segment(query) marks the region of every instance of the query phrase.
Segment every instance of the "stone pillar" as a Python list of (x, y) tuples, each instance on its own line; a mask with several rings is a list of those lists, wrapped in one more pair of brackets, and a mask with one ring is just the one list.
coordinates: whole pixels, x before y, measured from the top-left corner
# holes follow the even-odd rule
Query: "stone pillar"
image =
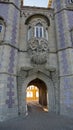
[(27, 114), (27, 110), (26, 99), (26, 86), (22, 86), (25, 84), (23, 84), (26, 79), (27, 73), (29, 72), (22, 70), (21, 69), (18, 75), (18, 81), (17, 79), (18, 85), (18, 91), (17, 89), (18, 93), (18, 111), (20, 115), (26, 115)]
[(60, 92), (59, 81), (58, 72), (57, 71), (53, 71), (52, 73), (51, 71), (51, 76), (54, 88), (54, 99), (55, 97), (54, 104), (54, 108), (56, 113), (59, 114), (60, 112)]

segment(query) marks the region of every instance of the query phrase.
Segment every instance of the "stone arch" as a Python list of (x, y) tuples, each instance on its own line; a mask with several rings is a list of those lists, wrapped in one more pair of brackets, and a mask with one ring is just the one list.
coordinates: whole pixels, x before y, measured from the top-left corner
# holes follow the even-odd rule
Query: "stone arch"
[(0, 19), (4, 21), (3, 17), (0, 16)]
[(1, 16), (0, 15), (0, 19), (3, 23), (6, 28), (6, 20)]
[(32, 77), (31, 75), (27, 77), (24, 77), (24, 80), (21, 86), (19, 86), (20, 93), (19, 91), (20, 95), (19, 96), (19, 113), (22, 114), (27, 113), (27, 109), (26, 96), (26, 90), (29, 83), (34, 80), (38, 78), (39, 79), (43, 81), (46, 85), (47, 89), (47, 105), (49, 112), (52, 111), (54, 112), (55, 110), (55, 97), (53, 96), (55, 96), (54, 92), (54, 88), (52, 80), (47, 76), (44, 74), (42, 74), (41, 71), (38, 75), (37, 73), (32, 74)]
[(47, 23), (48, 26), (50, 26), (50, 21), (48, 17), (42, 14), (32, 14), (34, 15), (30, 15), (25, 21), (25, 24), (28, 25), (29, 21), (34, 18), (44, 18)]

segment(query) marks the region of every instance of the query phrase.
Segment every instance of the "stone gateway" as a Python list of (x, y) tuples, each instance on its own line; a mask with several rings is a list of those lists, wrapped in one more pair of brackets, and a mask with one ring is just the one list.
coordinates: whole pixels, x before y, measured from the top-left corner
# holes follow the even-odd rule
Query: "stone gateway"
[(46, 106), (49, 112), (55, 112), (55, 113), (68, 116), (73, 117), (73, 1), (71, 0), (54, 0), (53, 3), (53, 8), (33, 7), (27, 6), (23, 6), (23, 1), (21, 0), (0, 0), (0, 121), (2, 121), (16, 117), (20, 115), (25, 115), (28, 113), (26, 97), (26, 92), (27, 88), (31, 85), (36, 85), (39, 90), (39, 102), (42, 106)]

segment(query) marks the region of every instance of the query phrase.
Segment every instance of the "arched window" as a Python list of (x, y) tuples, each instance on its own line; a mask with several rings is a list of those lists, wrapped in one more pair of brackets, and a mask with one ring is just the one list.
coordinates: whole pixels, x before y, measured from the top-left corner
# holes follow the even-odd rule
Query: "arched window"
[(40, 38), (44, 37), (44, 31), (43, 27), (41, 23), (37, 23), (39, 24), (36, 24), (35, 29), (35, 34), (34, 32), (35, 36), (35, 37)]
[(3, 28), (3, 26), (1, 22), (0, 24), (0, 34), (2, 32)]
[(41, 38), (46, 38), (44, 39), (48, 40), (48, 28), (44, 27), (41, 23), (37, 23), (36, 25), (31, 27), (30, 25), (28, 28), (28, 39), (29, 41), (32, 37)]
[(70, 0), (70, 3), (73, 3), (73, 0)]
[(4, 37), (5, 29), (5, 24), (3, 19), (1, 17), (0, 19), (0, 41), (2, 41)]

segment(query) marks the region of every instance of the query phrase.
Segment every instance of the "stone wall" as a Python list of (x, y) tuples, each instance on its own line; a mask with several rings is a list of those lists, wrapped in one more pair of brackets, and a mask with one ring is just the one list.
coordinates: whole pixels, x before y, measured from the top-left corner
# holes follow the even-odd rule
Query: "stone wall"
[(59, 70), (60, 86), (60, 114), (67, 115), (71, 117), (73, 114), (72, 108), (73, 104), (73, 90), (72, 90), (73, 88), (72, 83), (73, 85), (72, 81), (73, 79), (73, 75), (72, 58), (72, 44), (70, 32), (70, 27), (72, 27), (72, 12), (68, 10), (67, 6), (68, 2), (66, 1), (61, 0), (57, 2), (56, 0), (55, 1), (55, 5), (57, 8), (55, 10), (56, 32), (57, 40), (57, 44), (58, 60)]
[[(16, 0), (11, 0), (9, 1), (0, 1), (0, 17), (3, 21), (4, 22), (5, 30), (4, 35), (2, 39), (0, 39), (0, 121), (2, 121), (13, 117), (18, 116), (18, 112), (25, 113), (26, 113), (26, 100), (26, 90), (27, 86), (32, 79), (38, 78), (42, 80), (46, 83), (49, 96), (48, 97), (48, 106), (50, 110), (58, 113), (60, 110), (60, 114), (71, 116), (73, 117), (73, 112), (72, 108), (73, 104), (73, 64), (73, 31), (73, 5), (69, 4), (67, 0), (55, 0), (54, 3), (54, 9), (41, 8), (37, 7), (26, 7), (22, 6), (20, 10), (20, 1)], [(27, 39), (27, 35), (28, 25), (29, 23), (34, 25), (38, 22), (36, 21), (42, 21), (44, 26), (47, 27), (48, 31), (48, 40), (41, 38), (41, 40), (38, 40), (33, 37), (30, 41), (30, 43)], [(29, 44), (35, 43), (36, 39), (38, 41), (38, 45), (35, 49)], [(45, 46), (46, 43), (46, 48)]]
[[(0, 103), (1, 101), (0, 108), (0, 121), (3, 121), (9, 118), (16, 117), (18, 114), (18, 109), (17, 92), (17, 67), (18, 51), (18, 46), (19, 30), (20, 13), (19, 9), (17, 9), (12, 3), (6, 4), (8, 3), (2, 3), (1, 1), (0, 6), (0, 17), (4, 20), (5, 24), (5, 29), (4, 38), (1, 42), (0, 40), (0, 83), (1, 85), (0, 90), (1, 88), (0, 94), (1, 92), (0, 97)], [(16, 4), (18, 3), (19, 4), (18, 0)]]

